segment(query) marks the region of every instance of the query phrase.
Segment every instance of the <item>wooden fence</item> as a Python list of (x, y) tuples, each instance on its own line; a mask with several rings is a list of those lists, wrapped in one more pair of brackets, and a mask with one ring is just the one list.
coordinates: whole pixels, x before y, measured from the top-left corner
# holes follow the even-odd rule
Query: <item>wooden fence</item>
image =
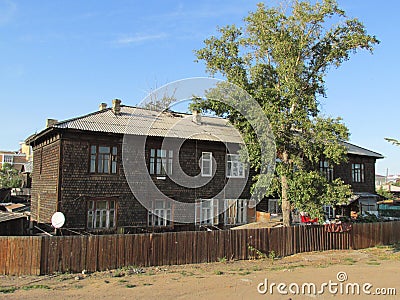
[(180, 232), (149, 234), (123, 235), (36, 237), (0, 237), (0, 274), (14, 275), (29, 274), (35, 275), (50, 274), (54, 272), (80, 272), (84, 269), (90, 271), (98, 271), (132, 265), (139, 266), (146, 266), (214, 262), (219, 258), (236, 259), (247, 259), (255, 255), (256, 249), (267, 254), (273, 251), (276, 256), (285, 256), (303, 252), (339, 249), (357, 249), (394, 243), (400, 241), (400, 222), (389, 222), (385, 223), (376, 223), (354, 224), (350, 232), (326, 232), (323, 226), (302, 226), (261, 229), (229, 230), (206, 232)]

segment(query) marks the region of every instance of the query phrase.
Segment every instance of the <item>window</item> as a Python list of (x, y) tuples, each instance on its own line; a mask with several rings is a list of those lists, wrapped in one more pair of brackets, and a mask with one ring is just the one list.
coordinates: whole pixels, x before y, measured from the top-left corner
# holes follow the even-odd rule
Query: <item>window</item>
[(149, 164), (150, 170), (150, 174), (163, 175), (167, 175), (165, 174), (171, 175), (172, 173), (173, 151), (171, 150), (157, 149), (151, 149), (150, 152), (150, 166)]
[(268, 212), (271, 214), (277, 214), (282, 213), (281, 208), (281, 206), (279, 204), (279, 199), (268, 199)]
[(232, 177), (243, 178), (244, 176), (244, 169), (243, 164), (240, 160), (239, 154), (227, 154), (227, 166), (226, 171), (227, 177)]
[(91, 153), (90, 158), (90, 173), (96, 173), (113, 174), (117, 173), (117, 148), (115, 145), (114, 147), (104, 146), (92, 145), (90, 152)]
[(201, 163), (201, 175), (204, 177), (208, 177), (212, 176), (212, 152), (202, 152)]
[(218, 225), (219, 221), (218, 218), (218, 200), (216, 199), (205, 199), (201, 200), (196, 200), (195, 207), (195, 221), (196, 225)]
[(353, 163), (352, 166), (352, 178), (353, 182), (364, 182), (364, 164), (358, 163)]
[(152, 202), (153, 207), (152, 210), (149, 210), (148, 219), (148, 226), (168, 226), (172, 225), (172, 212), (171, 205), (170, 201), (164, 200), (156, 200)]
[(330, 165), (328, 161), (322, 160), (321, 160), (319, 164), (320, 168), (320, 172), (325, 176), (328, 181), (332, 181), (333, 179), (333, 169), (331, 165)]
[(243, 224), (247, 223), (247, 212), (248, 200), (246, 199), (226, 199), (225, 202), (225, 224), (230, 225)]
[(113, 228), (115, 227), (116, 215), (115, 200), (92, 200), (88, 202), (87, 226), (90, 229), (102, 229)]
[(323, 208), (325, 216), (329, 219), (334, 219), (335, 217), (335, 209), (330, 205), (324, 205)]
[(3, 163), (7, 163), (12, 164), (13, 162), (13, 156), (11, 155), (4, 155), (3, 158)]

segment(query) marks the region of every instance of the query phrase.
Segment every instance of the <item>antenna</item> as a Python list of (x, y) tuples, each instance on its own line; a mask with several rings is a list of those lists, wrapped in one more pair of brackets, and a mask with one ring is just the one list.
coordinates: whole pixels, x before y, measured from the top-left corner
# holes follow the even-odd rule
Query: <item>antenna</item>
[(51, 219), (52, 223), (52, 226), (57, 229), (62, 227), (64, 225), (65, 221), (65, 217), (63, 213), (61, 212), (58, 212), (54, 213)]

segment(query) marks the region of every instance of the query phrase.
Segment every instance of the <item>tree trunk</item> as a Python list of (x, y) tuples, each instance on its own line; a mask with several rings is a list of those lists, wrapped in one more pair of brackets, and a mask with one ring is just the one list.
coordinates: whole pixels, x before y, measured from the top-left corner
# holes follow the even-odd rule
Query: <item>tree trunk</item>
[(291, 226), (291, 206), (287, 195), (288, 187), (287, 179), (286, 175), (281, 175), (281, 185), (282, 191), (281, 196), (282, 194), (282, 207), (283, 225), (286, 227)]
[[(281, 175), (281, 185), (282, 207), (283, 225), (286, 227), (291, 226), (291, 207), (290, 202), (288, 198), (288, 186), (287, 177), (284, 170), (282, 174)], [(288, 154), (285, 150), (282, 154), (282, 162), (287, 166), (289, 162), (288, 155)]]

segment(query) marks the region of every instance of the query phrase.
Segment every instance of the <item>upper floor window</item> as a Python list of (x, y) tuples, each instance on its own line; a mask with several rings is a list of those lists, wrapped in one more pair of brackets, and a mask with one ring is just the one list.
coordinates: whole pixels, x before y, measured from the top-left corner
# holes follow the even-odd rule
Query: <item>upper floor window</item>
[(92, 229), (103, 229), (114, 228), (116, 225), (116, 213), (115, 200), (92, 200), (88, 202), (87, 221), (87, 228)]
[(11, 155), (4, 155), (3, 158), (3, 163), (7, 163), (12, 164), (13, 162), (13, 156)]
[(156, 200), (152, 202), (152, 207), (153, 205), (151, 212), (149, 209), (148, 218), (148, 225), (151, 226), (167, 226), (172, 225), (172, 210), (170, 201), (164, 200)]
[(208, 177), (212, 176), (212, 152), (202, 152), (201, 163), (201, 175), (204, 177)]
[(364, 164), (360, 163), (353, 163), (352, 166), (352, 181), (355, 182), (364, 182)]
[(332, 181), (333, 179), (333, 169), (329, 162), (325, 160), (321, 160), (319, 164), (320, 170), (321, 173), (326, 177), (328, 181)]
[(239, 154), (227, 154), (227, 155), (226, 176), (229, 177), (244, 178), (244, 168), (243, 163), (240, 159), (240, 158)]
[(166, 175), (166, 174), (170, 175), (172, 174), (173, 152), (172, 150), (158, 149), (151, 149), (150, 152), (150, 166), (149, 164), (150, 170), (150, 174), (162, 175)]
[(100, 173), (113, 174), (117, 173), (117, 146), (109, 147), (111, 146), (107, 146), (91, 145), (90, 166), (90, 173)]

